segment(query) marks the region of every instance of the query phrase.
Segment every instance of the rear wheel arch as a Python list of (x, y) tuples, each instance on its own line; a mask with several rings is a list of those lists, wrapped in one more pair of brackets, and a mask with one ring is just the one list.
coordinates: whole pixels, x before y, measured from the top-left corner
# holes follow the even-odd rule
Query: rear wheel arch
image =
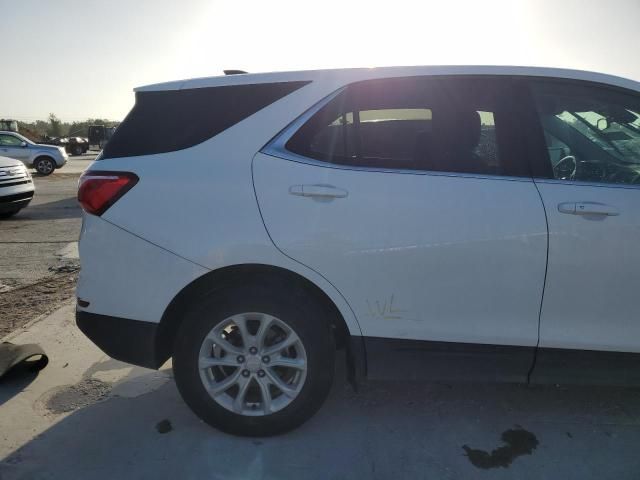
[[(340, 311), (328, 294), (311, 281), (299, 274), (283, 268), (260, 264), (242, 264), (220, 268), (198, 278), (182, 289), (174, 298), (165, 310), (157, 330), (155, 343), (156, 365), (160, 365), (172, 356), (174, 342), (185, 312), (191, 305), (219, 290), (242, 286), (246, 284), (248, 280), (266, 282), (271, 285), (280, 283), (284, 289), (294, 284), (313, 297), (324, 311), (327, 319), (331, 320), (337, 347), (349, 347), (353, 341), (346, 322)], [(363, 360), (357, 359), (355, 363), (350, 358), (350, 367), (354, 364), (361, 364)], [(361, 339), (354, 337), (356, 341)], [(358, 348), (358, 354), (362, 353)]]

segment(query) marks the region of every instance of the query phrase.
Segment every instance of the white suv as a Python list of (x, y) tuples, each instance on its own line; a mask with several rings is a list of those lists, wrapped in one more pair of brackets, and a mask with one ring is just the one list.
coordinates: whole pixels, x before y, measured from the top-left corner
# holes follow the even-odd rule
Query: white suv
[(77, 325), (111, 357), (156, 369), (172, 356), (176, 382), (186, 402), (205, 422), (235, 434), (268, 435), (292, 429), (311, 416), (322, 404), (333, 381), (335, 348), (346, 348), (349, 377), (475, 380), (485, 381), (637, 383), (640, 379), (640, 324), (637, 304), (640, 280), (640, 84), (629, 80), (579, 71), (509, 67), (408, 67), (242, 75), (190, 80), (138, 88), (134, 108), (80, 182), (79, 199), (85, 211), (80, 247), (82, 270), (78, 287)]

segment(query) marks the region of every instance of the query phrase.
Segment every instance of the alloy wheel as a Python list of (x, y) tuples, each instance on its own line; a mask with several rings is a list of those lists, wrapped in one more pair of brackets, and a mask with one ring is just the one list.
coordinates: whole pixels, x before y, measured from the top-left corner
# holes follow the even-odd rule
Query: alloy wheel
[(241, 415), (250, 416), (261, 416), (274, 413), (284, 408), (292, 402), (301, 391), (307, 375), (307, 355), (301, 340), (289, 325), (276, 317), (262, 313), (250, 312), (232, 316), (224, 320), (209, 332), (203, 341), (199, 352), (198, 365), (201, 380), (209, 395), (219, 404), (228, 410)]
[(46, 175), (49, 175), (54, 169), (53, 161), (49, 159), (43, 159), (37, 162), (36, 169), (40, 174)]

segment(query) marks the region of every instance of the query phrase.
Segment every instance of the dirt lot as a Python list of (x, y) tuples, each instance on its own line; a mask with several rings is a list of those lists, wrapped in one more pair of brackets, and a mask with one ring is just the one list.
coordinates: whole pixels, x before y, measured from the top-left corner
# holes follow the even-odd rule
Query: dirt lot
[(36, 283), (11, 290), (0, 295), (0, 338), (27, 324), (31, 320), (53, 311), (74, 295), (77, 272), (55, 274), (47, 277)]
[(29, 206), (11, 219), (0, 222), (0, 339), (31, 320), (56, 309), (65, 301), (73, 297), (79, 264), (77, 257), (77, 244), (81, 223), (81, 211), (75, 199), (79, 174), (92, 160), (93, 156), (72, 157), (66, 166), (47, 177), (34, 176), (36, 195)]

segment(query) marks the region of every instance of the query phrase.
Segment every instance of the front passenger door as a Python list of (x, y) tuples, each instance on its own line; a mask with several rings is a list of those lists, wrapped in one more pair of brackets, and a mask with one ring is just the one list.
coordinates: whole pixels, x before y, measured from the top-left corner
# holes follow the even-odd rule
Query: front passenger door
[(533, 96), (547, 151), (540, 160), (547, 166), (547, 178), (537, 178), (536, 182), (545, 205), (549, 226), (549, 259), (540, 329), (540, 349), (535, 379), (556, 381), (593, 380), (604, 375), (613, 383), (628, 383), (632, 377), (639, 379), (638, 370), (632, 371), (630, 360), (639, 368), (638, 357), (620, 352), (640, 352), (640, 317), (638, 307), (640, 288), (640, 129), (637, 124), (640, 107), (640, 94), (583, 82), (550, 80), (532, 82)]

